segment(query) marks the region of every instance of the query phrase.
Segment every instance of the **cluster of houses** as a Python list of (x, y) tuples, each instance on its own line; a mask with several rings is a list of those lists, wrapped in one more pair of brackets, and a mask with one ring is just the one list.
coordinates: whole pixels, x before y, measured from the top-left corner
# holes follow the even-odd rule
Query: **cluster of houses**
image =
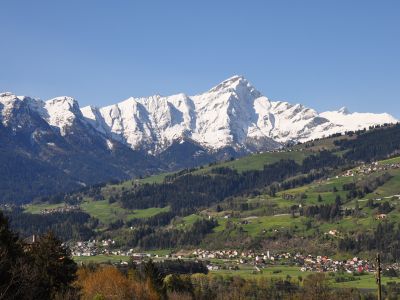
[[(299, 266), (301, 271), (328, 272), (346, 271), (350, 273), (357, 272), (368, 272), (374, 269), (372, 265), (367, 261), (356, 257), (346, 260), (334, 260), (326, 256), (321, 256), (303, 255), (298, 253), (294, 255), (284, 252), (271, 254), (269, 251), (261, 253), (257, 253), (250, 251), (241, 252), (236, 250), (206, 250), (198, 249), (193, 251), (191, 257), (201, 260), (218, 259), (223, 259), (240, 264), (249, 264), (260, 267), (264, 267), (268, 264), (274, 264), (279, 262), (290, 265), (295, 265)], [(209, 264), (209, 270), (215, 270), (220, 267), (216, 264)]]
[[(215, 259), (213, 258), (225, 259), (230, 263), (253, 265), (257, 271), (269, 267), (267, 265), (281, 263), (288, 265), (294, 265), (299, 266), (301, 271), (320, 272), (343, 272), (352, 273), (356, 272), (360, 273), (365, 272), (374, 272), (375, 268), (373, 264), (366, 260), (356, 257), (345, 260), (335, 260), (326, 256), (319, 256), (285, 253), (278, 253), (272, 254), (268, 251), (265, 253), (256, 253), (251, 251), (245, 252), (240, 252), (236, 250), (221, 250), (213, 251), (198, 249), (192, 252), (192, 256), (200, 260)], [(211, 263), (207, 265), (209, 270), (217, 270), (224, 267), (219, 264)]]
[(72, 256), (94, 256), (100, 254), (100, 252), (99, 248), (94, 240), (92, 241), (88, 240), (90, 241), (81, 242), (77, 242), (73, 245), (69, 245), (69, 247), (71, 251)]
[[(264, 268), (271, 264), (281, 263), (299, 266), (301, 271), (326, 272), (334, 272), (343, 271), (351, 273), (356, 272), (370, 272), (374, 271), (374, 266), (366, 260), (355, 257), (347, 260), (334, 260), (326, 256), (321, 256), (303, 255), (298, 253), (294, 255), (286, 252), (273, 254), (269, 251), (258, 253), (251, 251), (225, 250), (211, 250), (197, 249), (186, 255), (180, 255), (174, 254), (165, 256), (165, 259), (193, 259), (205, 261), (209, 261), (207, 268), (210, 270), (217, 270), (224, 267), (221, 263), (209, 263), (214, 259), (219, 259), (230, 265), (230, 268), (237, 269), (240, 264), (252, 265), (257, 269)], [(120, 250), (112, 249), (115, 244), (113, 239), (99, 241), (93, 240), (77, 242), (69, 246), (73, 256), (117, 255), (130, 257), (136, 261), (142, 261), (153, 256), (148, 253), (135, 253), (133, 249), (125, 250)], [(164, 257), (160, 257), (156, 254), (155, 258), (163, 259)]]
[(300, 254), (296, 254), (293, 259), (295, 263), (301, 266), (300, 271), (326, 272), (334, 272), (343, 271), (348, 273), (352, 273), (356, 272), (360, 273), (365, 272), (374, 272), (375, 270), (374, 266), (366, 260), (361, 259), (357, 257), (345, 260), (335, 260), (326, 256), (315, 256), (309, 255), (305, 256)]
[[(356, 257), (345, 260), (335, 260), (326, 256), (303, 255), (299, 253), (293, 254), (285, 252), (273, 254), (269, 251), (257, 253), (253, 251), (223, 250), (211, 250), (197, 249), (184, 255), (172, 254), (168, 254), (164, 256), (154, 255), (147, 253), (136, 253), (133, 249), (125, 250), (112, 249), (116, 242), (110, 239), (100, 241), (93, 240), (77, 242), (67, 245), (71, 250), (72, 256), (120, 255), (118, 256), (126, 256), (139, 263), (144, 260), (151, 258), (158, 259), (193, 259), (207, 262), (207, 268), (211, 271), (222, 269), (239, 270), (241, 265), (253, 265), (256, 271), (267, 269), (269, 265), (281, 265), (279, 264), (298, 266), (302, 272), (336, 272), (359, 273), (375, 272), (375, 266), (369, 261)], [(389, 266), (400, 271), (400, 263), (396, 266)], [(222, 261), (213, 261), (214, 259)]]
[(15, 208), (16, 206), (15, 204), (3, 203), (5, 204), (0, 204), (0, 210), (6, 211), (7, 210), (11, 210)]
[[(368, 175), (378, 171), (387, 171), (393, 169), (400, 169), (400, 163), (394, 163), (382, 164), (378, 162), (373, 162), (370, 164), (363, 164), (353, 169), (348, 170), (341, 175), (344, 177), (351, 177), (357, 175)], [(341, 176), (337, 176), (337, 178), (339, 177)]]
[(201, 260), (208, 259), (237, 259), (239, 263), (243, 263), (254, 260), (258, 261), (270, 259), (273, 259), (273, 256), (271, 256), (269, 250), (265, 253), (256, 254), (256, 253), (252, 251), (248, 251), (242, 252), (235, 250), (209, 250), (197, 249), (192, 252), (191, 257), (193, 257)]
[(78, 205), (69, 205), (65, 204), (65, 205), (61, 207), (51, 208), (46, 208), (40, 211), (41, 214), (46, 215), (44, 214), (62, 213), (66, 213), (76, 211), (80, 211), (80, 206)]
[(109, 255), (123, 255), (121, 250), (111, 250), (111, 246), (116, 244), (114, 240), (108, 239), (109, 240), (95, 241), (97, 240), (79, 241), (68, 245), (71, 251), (72, 256), (94, 256), (102, 254)]
[[(108, 255), (114, 255), (131, 257), (134, 261), (140, 261), (147, 258), (150, 258), (152, 255), (148, 253), (138, 253), (134, 252), (134, 249), (125, 250), (117, 249), (115, 247), (115, 240), (109, 239), (105, 239), (100, 241), (95, 240), (81, 241), (75, 242), (71, 244), (67, 244), (67, 245), (71, 251), (72, 256), (80, 257), (85, 256)], [(167, 259), (170, 256), (166, 256)]]

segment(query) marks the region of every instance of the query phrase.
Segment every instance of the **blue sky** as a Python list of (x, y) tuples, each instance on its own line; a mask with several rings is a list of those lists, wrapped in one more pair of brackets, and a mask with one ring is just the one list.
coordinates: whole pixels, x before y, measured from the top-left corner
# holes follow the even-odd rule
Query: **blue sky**
[(117, 102), (130, 96), (165, 95), (181, 92), (195, 94), (206, 90), (234, 74), (244, 75), (262, 93), (272, 99), (301, 103), (321, 111), (338, 108), (345, 105), (352, 111), (388, 112), (400, 119), (400, 1), (337, 0), (333, 1), (284, 0), (276, 1), (187, 1), (132, 1), (71, 0), (65, 1), (43, 0), (15, 0), (0, 2), (0, 90), (47, 99), (58, 95), (69, 95), (77, 98), (81, 105), (93, 104), (100, 106)]

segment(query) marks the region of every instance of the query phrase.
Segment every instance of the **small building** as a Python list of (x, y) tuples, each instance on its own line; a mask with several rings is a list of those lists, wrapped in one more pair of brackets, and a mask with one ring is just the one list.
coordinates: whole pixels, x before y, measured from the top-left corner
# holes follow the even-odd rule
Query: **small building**
[(377, 216), (376, 214), (376, 219), (379, 220), (386, 219), (387, 217), (387, 215), (385, 214), (378, 214)]

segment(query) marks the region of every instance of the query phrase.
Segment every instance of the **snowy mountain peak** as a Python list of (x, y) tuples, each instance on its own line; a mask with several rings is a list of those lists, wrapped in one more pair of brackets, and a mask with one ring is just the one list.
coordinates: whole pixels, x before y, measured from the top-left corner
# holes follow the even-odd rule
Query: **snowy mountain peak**
[(216, 86), (212, 88), (207, 92), (210, 93), (219, 93), (234, 92), (240, 95), (241, 96), (246, 96), (246, 94), (250, 95), (254, 98), (257, 98), (261, 96), (261, 93), (254, 88), (249, 82), (249, 81), (242, 76), (236, 75), (225, 80)]
[(6, 93), (0, 93), (0, 105), (8, 107), (14, 105), (14, 102), (19, 101), (20, 101), (19, 97), (14, 94), (9, 92), (4, 92)]
[(8, 122), (12, 115), (14, 109), (17, 104), (20, 100), (17, 96), (9, 92), (5, 92), (0, 94), (0, 120), (3, 125), (7, 125)]
[(67, 128), (71, 127), (75, 119), (83, 118), (83, 116), (78, 103), (74, 98), (70, 97), (63, 96), (59, 97), (53, 98), (44, 102), (42, 101), (38, 102), (36, 108), (40, 115), (52, 126), (59, 128), (61, 135), (65, 135)]
[(340, 108), (338, 111), (338, 113), (340, 113), (344, 115), (348, 115), (350, 113), (348, 109), (346, 108), (348, 107), (343, 106), (345, 107)]
[(46, 123), (40, 117), (37, 113), (39, 109), (35, 109), (40, 106), (41, 101), (29, 97), (23, 96), (17, 96), (11, 93), (2, 93), (0, 96), (0, 121), (5, 127), (9, 127), (14, 133), (19, 132), (27, 132), (36, 130), (40, 131), (39, 127)]
[(232, 88), (234, 89), (237, 85), (242, 84), (248, 84), (248, 82), (243, 76), (235, 75), (223, 81), (214, 87), (210, 89), (210, 92), (214, 92), (220, 90)]
[(11, 96), (15, 97), (15, 95), (13, 93), (9, 92), (2, 92), (4, 93), (0, 93), (0, 98), (11, 97), (9, 96), (13, 97)]
[(56, 97), (46, 101), (46, 106), (51, 106), (59, 108), (61, 110), (68, 110), (79, 114), (80, 112), (79, 104), (74, 98), (66, 96), (62, 96), (60, 97)]

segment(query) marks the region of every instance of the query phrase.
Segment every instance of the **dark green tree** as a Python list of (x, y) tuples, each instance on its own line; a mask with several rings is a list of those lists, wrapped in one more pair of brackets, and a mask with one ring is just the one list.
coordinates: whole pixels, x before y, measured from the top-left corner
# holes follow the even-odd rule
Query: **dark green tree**
[(21, 258), (24, 253), (20, 242), (17, 235), (10, 231), (8, 219), (0, 210), (0, 299), (16, 299), (21, 296), (22, 291), (21, 288), (23, 279), (21, 273), (18, 269), (22, 264)]
[(53, 233), (49, 232), (49, 233), (41, 237), (39, 241), (32, 244), (29, 254), (32, 265), (32, 278), (35, 283), (34, 296), (35, 299), (48, 299), (53, 297), (58, 294), (71, 293), (71, 284), (76, 278), (77, 265), (72, 259), (69, 249), (63, 246), (61, 242), (55, 237)]
[(153, 262), (154, 261), (150, 260), (145, 264), (144, 269), (145, 279), (149, 281), (151, 285), (157, 292), (160, 295), (161, 299), (167, 299), (166, 288), (164, 282), (164, 278), (160, 271), (159, 271), (157, 267)]

